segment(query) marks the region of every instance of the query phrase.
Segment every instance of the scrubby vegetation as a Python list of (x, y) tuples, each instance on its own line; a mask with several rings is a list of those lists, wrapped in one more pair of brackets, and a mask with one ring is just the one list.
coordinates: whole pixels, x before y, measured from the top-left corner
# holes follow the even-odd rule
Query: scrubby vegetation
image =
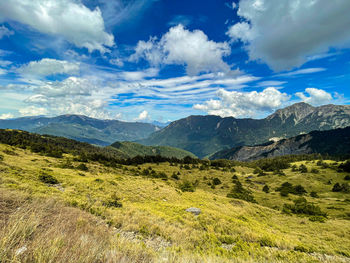
[[(44, 152), (34, 153), (26, 141), (26, 147), (17, 147), (24, 144), (0, 144), (0, 247), (0, 262), (172, 262), (328, 262), (347, 262), (350, 257), (350, 194), (345, 191), (331, 191), (337, 183), (341, 188), (348, 174), (342, 168), (346, 162), (322, 159), (313, 156), (277, 158), (274, 165), (274, 159), (245, 163), (224, 160), (212, 161), (195, 159), (190, 157), (182, 160), (170, 159), (154, 156), (129, 159), (121, 159), (114, 154), (92, 148), (92, 155), (84, 148), (63, 147), (62, 154), (59, 158), (47, 156)], [(199, 208), (201, 212), (197, 216), (185, 210), (191, 207)], [(308, 169), (304, 174), (299, 169), (303, 165)], [(93, 158), (95, 153), (102, 158)], [(283, 191), (289, 196), (281, 196)], [(318, 174), (312, 171), (318, 169)]]

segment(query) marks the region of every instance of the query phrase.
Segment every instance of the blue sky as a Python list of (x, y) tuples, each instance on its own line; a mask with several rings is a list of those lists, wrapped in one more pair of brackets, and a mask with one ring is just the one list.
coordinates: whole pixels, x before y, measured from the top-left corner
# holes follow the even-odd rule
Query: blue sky
[(349, 104), (350, 36), (350, 0), (323, 1), (273, 0), (242, 0), (238, 1), (212, 0), (205, 1), (181, 0), (8, 0), (0, 2), (0, 119), (40, 115), (83, 114), (91, 117), (132, 121), (170, 121), (196, 114), (212, 114), (225, 116), (262, 118), (278, 109), (297, 102), (304, 101), (315, 106), (332, 103), (337, 104)]

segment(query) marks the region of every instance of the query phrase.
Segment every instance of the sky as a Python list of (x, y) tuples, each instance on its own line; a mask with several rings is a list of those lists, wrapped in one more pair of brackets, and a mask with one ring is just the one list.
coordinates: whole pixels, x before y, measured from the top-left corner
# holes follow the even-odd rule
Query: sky
[(51, 116), (66, 114), (80, 114), (96, 118), (146, 122), (156, 121), (167, 122), (193, 115), (203, 115), (208, 114), (241, 118), (263, 118), (277, 109), (302, 101), (315, 106), (327, 104), (349, 104), (350, 92), (350, 0), (309, 0), (240, 0), (234, 1), (214, 0), (7, 0), (0, 2), (0, 119), (42, 115)]

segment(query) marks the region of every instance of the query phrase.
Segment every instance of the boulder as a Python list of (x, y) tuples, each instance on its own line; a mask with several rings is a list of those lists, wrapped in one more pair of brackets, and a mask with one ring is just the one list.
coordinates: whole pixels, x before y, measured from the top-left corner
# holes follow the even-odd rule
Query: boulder
[(186, 211), (191, 213), (195, 215), (199, 215), (201, 212), (201, 210), (199, 208), (191, 207), (187, 209), (186, 210)]

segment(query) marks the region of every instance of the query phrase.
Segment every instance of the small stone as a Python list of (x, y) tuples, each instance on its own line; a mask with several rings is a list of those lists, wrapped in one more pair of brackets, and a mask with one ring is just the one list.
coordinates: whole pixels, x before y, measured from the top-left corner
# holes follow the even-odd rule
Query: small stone
[(16, 255), (17, 256), (18, 256), (24, 253), (27, 249), (27, 247), (25, 246), (20, 247), (22, 248), (17, 249), (15, 253)]
[(199, 215), (201, 212), (201, 210), (199, 208), (191, 207), (187, 209), (186, 210), (186, 211), (191, 213), (195, 215)]

